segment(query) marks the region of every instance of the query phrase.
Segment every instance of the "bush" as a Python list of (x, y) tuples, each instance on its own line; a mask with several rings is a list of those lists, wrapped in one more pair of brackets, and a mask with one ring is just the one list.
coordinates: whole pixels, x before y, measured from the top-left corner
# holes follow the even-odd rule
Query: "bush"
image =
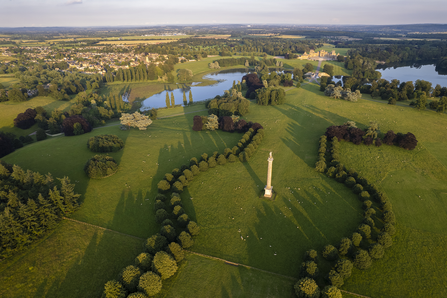
[(180, 215), (177, 219), (177, 221), (180, 227), (184, 227), (183, 228), (187, 226), (189, 222), (189, 218), (187, 214), (184, 214)]
[(342, 294), (340, 290), (335, 286), (327, 286), (322, 290), (321, 294), (321, 298), (342, 298)]
[(336, 287), (341, 287), (344, 283), (343, 277), (336, 271), (331, 269), (326, 278), (329, 282), (329, 284), (330, 284)]
[(340, 275), (343, 279), (346, 279), (350, 277), (352, 271), (353, 265), (351, 261), (347, 259), (341, 259), (336, 263), (335, 268), (335, 269)]
[(118, 166), (115, 160), (111, 156), (103, 155), (96, 155), (88, 160), (84, 168), (85, 172), (89, 178), (102, 178), (110, 176), (117, 172)]
[(383, 228), (382, 229), (383, 232), (387, 232), (390, 236), (394, 235), (396, 231), (394, 225), (390, 223), (385, 223)]
[(354, 258), (354, 266), (359, 269), (362, 270), (368, 269), (371, 266), (372, 262), (371, 258), (366, 250), (359, 250), (355, 253)]
[(159, 274), (163, 280), (168, 278), (175, 274), (176, 273), (178, 268), (177, 263), (169, 254), (164, 251), (160, 251), (155, 254), (153, 261), (153, 271)]
[(354, 232), (352, 236), (352, 243), (353, 245), (358, 247), (360, 244), (362, 239), (362, 235), (358, 234), (360, 233)]
[(140, 253), (135, 259), (135, 265), (139, 267), (143, 272), (150, 271), (153, 258), (153, 257), (151, 254), (143, 252), (144, 253)]
[(169, 182), (165, 180), (160, 180), (158, 184), (157, 183), (158, 191), (161, 192), (167, 192), (169, 190), (171, 186)]
[(194, 242), (191, 236), (188, 232), (182, 231), (178, 237), (178, 241), (180, 245), (181, 245), (183, 249), (186, 249), (192, 246), (193, 246)]
[(91, 151), (96, 152), (115, 152), (123, 148), (124, 146), (124, 141), (117, 137), (119, 136), (113, 135), (99, 135), (89, 138), (89, 139), (87, 143), (87, 146)]
[(319, 272), (317, 264), (313, 261), (306, 261), (308, 262), (303, 262), (301, 265), (300, 274), (300, 278), (308, 277), (314, 279), (318, 276)]
[(125, 268), (124, 268), (120, 274), (120, 278), (121, 282), (127, 290), (127, 291), (131, 292), (135, 292), (137, 288), (139, 281), (139, 279), (142, 273), (140, 269), (134, 265), (130, 265)]
[(389, 130), (386, 134), (383, 139), (383, 142), (388, 145), (393, 145), (396, 138), (396, 134), (391, 130)]
[(169, 244), (167, 250), (175, 259), (175, 260), (177, 263), (181, 262), (184, 258), (184, 252), (182, 248), (178, 243), (174, 242), (173, 242)]
[(71, 136), (75, 135), (75, 131), (74, 124), (79, 123), (83, 133), (87, 133), (91, 131), (92, 129), (91, 125), (89, 124), (85, 118), (79, 115), (76, 115), (65, 118), (62, 123), (62, 128), (65, 135), (66, 136)]
[(155, 234), (146, 240), (145, 246), (149, 253), (153, 255), (159, 251), (163, 250), (167, 245), (167, 238), (159, 234)]
[(320, 292), (319, 288), (317, 284), (313, 279), (307, 277), (299, 280), (298, 281), (294, 286), (295, 291), (296, 295), (300, 298), (316, 298), (320, 297)]
[(126, 291), (123, 285), (119, 282), (115, 280), (107, 281), (104, 287), (103, 297), (108, 298), (125, 298), (127, 295)]
[(352, 242), (349, 238), (343, 237), (345, 238), (342, 238), (340, 243), (339, 246), (338, 253), (343, 256), (344, 255), (348, 254), (352, 246)]
[(338, 252), (337, 248), (336, 248), (332, 245), (326, 245), (323, 250), (322, 254), (324, 258), (330, 261), (336, 260), (338, 257)]
[(140, 278), (138, 286), (138, 289), (143, 292), (147, 295), (149, 296), (153, 296), (157, 294), (161, 291), (162, 287), (162, 282), (160, 276), (152, 272), (145, 272)]
[(14, 126), (23, 129), (27, 129), (36, 123), (35, 118), (37, 116), (37, 112), (33, 109), (29, 108), (23, 113), (19, 113), (15, 119), (14, 120)]
[(200, 228), (197, 224), (196, 222), (192, 221), (190, 221), (187, 226), (187, 231), (193, 236), (197, 236), (200, 232)]
[(368, 250), (371, 257), (371, 258), (375, 259), (379, 259), (383, 257), (384, 253), (384, 249), (382, 245), (378, 243), (375, 243), (371, 244)]
[(168, 241), (172, 241), (171, 242), (175, 240), (177, 236), (175, 229), (170, 225), (163, 225), (160, 230), (160, 234), (165, 237), (166, 237)]
[(377, 238), (378, 243), (382, 245), (385, 249), (391, 247), (393, 242), (391, 237), (387, 232), (383, 232), (379, 234)]
[(36, 140), (38, 141), (45, 140), (47, 137), (46, 133), (43, 129), (39, 128), (38, 130), (37, 128), (36, 135)]

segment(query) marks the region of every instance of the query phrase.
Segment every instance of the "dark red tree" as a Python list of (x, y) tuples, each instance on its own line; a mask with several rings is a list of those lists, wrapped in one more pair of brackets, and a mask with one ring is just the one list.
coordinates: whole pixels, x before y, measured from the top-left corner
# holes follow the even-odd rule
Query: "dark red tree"
[(80, 123), (84, 132), (85, 133), (90, 132), (92, 129), (91, 125), (89, 124), (85, 118), (79, 115), (73, 115), (75, 116), (68, 117), (63, 120), (62, 125), (63, 132), (65, 133), (65, 136), (73, 136), (74, 134), (74, 129), (73, 127), (75, 123)]
[(202, 120), (201, 116), (196, 115), (195, 117), (194, 115), (193, 122), (193, 128), (191, 128), (195, 131), (201, 131), (202, 129)]
[(14, 126), (15, 126), (22, 129), (27, 129), (34, 125), (36, 121), (33, 119), (36, 117), (37, 113), (34, 109), (29, 108), (23, 113), (19, 113), (15, 119), (14, 120)]
[(254, 133), (256, 133), (258, 129), (263, 129), (262, 125), (258, 123), (254, 123), (251, 127), (254, 131)]
[(249, 128), (248, 124), (245, 120), (241, 119), (242, 120), (239, 120), (235, 126), (235, 130), (240, 133), (244, 133), (247, 132)]
[(416, 147), (418, 142), (416, 138), (413, 133), (408, 132), (408, 133), (404, 135), (400, 138), (398, 142), (398, 146), (407, 150), (412, 150)]
[(234, 126), (233, 119), (229, 116), (224, 116), (219, 119), (219, 126), (221, 130), (229, 132), (234, 132)]
[(396, 134), (391, 130), (389, 130), (386, 134), (383, 139), (384, 143), (388, 145), (393, 145), (396, 138)]

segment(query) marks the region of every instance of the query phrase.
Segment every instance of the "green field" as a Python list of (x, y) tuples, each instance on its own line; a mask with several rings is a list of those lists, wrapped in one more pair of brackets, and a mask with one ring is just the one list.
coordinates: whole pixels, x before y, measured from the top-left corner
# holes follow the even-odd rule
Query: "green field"
[[(0, 84), (1, 84), (6, 88), (8, 88), (13, 85), (20, 82), (19, 79), (15, 78), (14, 75), (10, 74), (0, 74)], [(5, 57), (4, 61), (9, 61), (5, 58), (10, 58), (5, 56), (4, 59)], [(1, 57), (0, 60), (1, 62)]]
[[(299, 89), (288, 89), (286, 105), (270, 107), (251, 105), (247, 120), (261, 123), (265, 127), (266, 136), (255, 154), (248, 163), (237, 163), (220, 166), (198, 176), (182, 194), (185, 209), (188, 215), (200, 225), (202, 231), (191, 250), (293, 278), (297, 277), (304, 252), (311, 247), (321, 251), (325, 244), (337, 245), (341, 237), (350, 236), (362, 220), (361, 203), (347, 187), (314, 171), (319, 139), (329, 125), (339, 125), (349, 120), (356, 121), (359, 128), (366, 128), (371, 120), (378, 122), (381, 131), (412, 132), (420, 142), (413, 152), (390, 146), (374, 147), (358, 146), (342, 142), (342, 161), (348, 168), (352, 167), (388, 194), (394, 207), (398, 223), (395, 243), (383, 258), (366, 271), (356, 270), (341, 289), (371, 297), (442, 297), (447, 295), (445, 273), (447, 261), (443, 256), (447, 238), (445, 230), (447, 214), (447, 159), (445, 155), (447, 115), (378, 103), (364, 99), (355, 103), (323, 97), (317, 85), (308, 84)], [(52, 138), (17, 150), (3, 159), (7, 162), (17, 164), (24, 168), (44, 173), (51, 172), (56, 177), (67, 175), (76, 183), (76, 191), (82, 194), (82, 208), (73, 215), (74, 219), (144, 239), (159, 230), (154, 218), (153, 202), (158, 181), (167, 173), (205, 152), (209, 154), (235, 145), (241, 135), (214, 131), (195, 132), (191, 130), (195, 113), (188, 113), (203, 110), (203, 104), (191, 107), (160, 110), (159, 116), (186, 113), (175, 117), (157, 120), (145, 131), (120, 131), (118, 125), (98, 128), (82, 136)], [(48, 238), (31, 249), (0, 265), (0, 280), (8, 285), (2, 294), (8, 297), (34, 296), (59, 297), (98, 297), (105, 280), (112, 278), (141, 251), (140, 240), (91, 227), (80, 230), (78, 224), (64, 221)], [(160, 297), (293, 297), (292, 279), (241, 267), (233, 267), (222, 262), (188, 254), (178, 273), (167, 282)], [(112, 132), (125, 141), (125, 149), (111, 154), (120, 164), (118, 172), (109, 178), (90, 181), (83, 172), (84, 163), (93, 155), (85, 146), (88, 137)], [(272, 184), (278, 195), (274, 201), (260, 199), (259, 195), (265, 185), (267, 158), (270, 150), (274, 156)], [(196, 63), (186, 63), (175, 66), (188, 68), (199, 74), (209, 71), (207, 65), (213, 58), (208, 58)], [(320, 271), (327, 271), (330, 264), (320, 258)], [(113, 84), (108, 88), (123, 88), (118, 84)], [(197, 115), (207, 115), (205, 110)], [(155, 92), (154, 86), (147, 91)], [(60, 251), (59, 258), (53, 255)]]

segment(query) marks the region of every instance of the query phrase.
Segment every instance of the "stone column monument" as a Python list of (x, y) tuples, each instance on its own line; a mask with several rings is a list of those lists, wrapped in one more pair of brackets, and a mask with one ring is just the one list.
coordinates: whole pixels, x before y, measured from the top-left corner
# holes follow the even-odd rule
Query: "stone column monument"
[(268, 167), (267, 180), (267, 184), (265, 188), (264, 187), (265, 192), (264, 197), (271, 198), (273, 194), (272, 191), (273, 188), (271, 184), (272, 172), (272, 166), (273, 160), (272, 153), (271, 151), (268, 160)]

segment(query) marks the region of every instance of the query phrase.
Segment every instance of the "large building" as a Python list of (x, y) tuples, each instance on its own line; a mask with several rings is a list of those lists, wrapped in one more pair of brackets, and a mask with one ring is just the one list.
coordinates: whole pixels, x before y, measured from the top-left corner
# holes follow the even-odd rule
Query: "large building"
[(310, 50), (309, 53), (305, 53), (298, 57), (298, 59), (303, 60), (316, 60), (324, 58), (322, 59), (326, 60), (334, 60), (337, 58), (338, 54), (333, 49), (331, 53), (324, 51), (326, 50), (321, 50), (317, 52), (313, 51), (315, 50)]

